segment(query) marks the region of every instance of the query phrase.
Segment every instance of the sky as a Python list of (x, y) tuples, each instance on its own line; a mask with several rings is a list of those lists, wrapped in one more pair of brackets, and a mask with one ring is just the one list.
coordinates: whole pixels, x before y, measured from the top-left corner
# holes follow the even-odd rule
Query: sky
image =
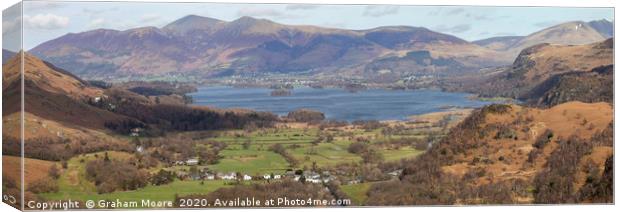
[[(76, 33), (101, 28), (123, 30), (146, 26), (162, 27), (171, 22), (190, 14), (215, 18), (226, 21), (231, 21), (243, 16), (269, 19), (278, 23), (300, 25), (314, 25), (326, 27), (353, 29), (367, 29), (380, 26), (401, 25), (424, 27), (436, 31), (453, 35), (471, 41), (497, 36), (526, 35), (559, 23), (578, 20), (587, 21), (603, 19), (613, 21), (613, 8), (535, 7), (443, 6), (406, 6), (384, 5), (344, 5), (270, 4), (165, 3), (115, 2), (60, 2), (26, 1), (24, 5), (23, 23), (24, 27), (24, 49), (29, 50), (44, 42), (69, 33)], [(19, 16), (6, 11), (3, 14), (3, 35), (9, 36), (19, 32)], [(7, 46), (19, 42), (3, 40)]]

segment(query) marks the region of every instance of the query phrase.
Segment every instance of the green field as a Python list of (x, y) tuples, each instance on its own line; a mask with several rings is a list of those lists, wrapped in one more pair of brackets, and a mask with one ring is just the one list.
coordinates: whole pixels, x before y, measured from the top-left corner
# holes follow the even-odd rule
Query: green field
[(379, 151), (379, 152), (383, 154), (386, 161), (397, 161), (404, 158), (408, 158), (416, 156), (424, 152), (411, 147), (402, 147), (399, 149), (383, 149)]
[(344, 185), (340, 187), (342, 191), (348, 195), (351, 199), (354, 205), (363, 205), (365, 202), (367, 198), (367, 193), (370, 188), (372, 184), (373, 183), (358, 183), (360, 184)]
[(246, 150), (247, 149), (226, 149), (219, 153), (225, 158), (220, 159), (219, 163), (207, 166), (211, 169), (220, 172), (239, 172), (252, 175), (258, 175), (268, 173), (281, 173), (288, 168), (288, 164), (283, 157), (273, 152), (266, 149), (264, 150), (257, 150), (257, 147), (252, 146)]
[[(370, 145), (375, 146), (384, 157), (385, 161), (393, 161), (418, 156), (422, 152), (410, 146), (402, 146), (396, 149), (383, 146), (380, 142), (402, 137), (420, 137), (419, 132), (412, 130), (402, 134), (389, 137), (383, 136), (380, 129), (369, 131), (358, 129), (350, 129), (346, 131), (328, 131), (333, 137), (333, 141), (329, 142), (323, 141), (315, 144), (311, 143), (318, 138), (320, 133), (318, 128), (291, 128), (289, 129), (267, 129), (250, 133), (239, 130), (219, 131), (219, 136), (212, 138), (206, 138), (205, 141), (218, 141), (226, 143), (227, 147), (220, 152), (221, 158), (217, 164), (197, 166), (201, 169), (206, 167), (217, 172), (238, 172), (254, 176), (273, 173), (280, 174), (291, 168), (310, 168), (315, 164), (320, 167), (328, 167), (341, 163), (360, 162), (362, 159), (360, 155), (349, 153), (347, 149), (358, 138), (366, 138)], [(207, 194), (223, 187), (229, 186), (223, 180), (205, 181), (183, 181), (176, 179), (170, 184), (159, 186), (150, 185), (134, 191), (120, 191), (104, 194), (98, 194), (94, 183), (86, 179), (85, 166), (87, 161), (103, 157), (105, 152), (100, 152), (73, 157), (68, 162), (68, 168), (64, 170), (58, 180), (59, 192), (39, 194), (43, 198), (49, 200), (71, 199), (76, 200), (112, 200), (119, 199), (129, 201), (136, 201), (146, 199), (154, 201), (166, 201), (173, 200), (176, 195)], [(355, 204), (363, 204), (366, 199), (366, 193), (370, 187), (371, 183), (342, 185), (343, 192), (350, 196)], [(287, 152), (299, 162), (296, 167), (291, 167), (284, 157), (269, 149), (273, 144), (280, 144), (285, 147)], [(111, 151), (107, 153), (111, 159), (127, 159), (135, 156), (129, 153)], [(190, 166), (173, 166), (164, 169), (172, 171), (181, 170), (189, 170)], [(162, 163), (155, 168), (149, 169), (154, 172), (162, 168)]]
[[(335, 140), (329, 143), (323, 141), (317, 145), (311, 143), (317, 139), (319, 132), (317, 128), (302, 129), (298, 128), (290, 129), (272, 129), (246, 133), (242, 131), (228, 131), (220, 132), (221, 136), (211, 139), (213, 140), (227, 143), (228, 147), (220, 153), (224, 157), (218, 164), (208, 166), (213, 170), (225, 172), (240, 172), (250, 174), (266, 174), (280, 171), (290, 168), (285, 159), (269, 150), (269, 147), (275, 144), (280, 144), (286, 146), (290, 154), (297, 159), (299, 163), (295, 168), (311, 167), (314, 162), (320, 167), (325, 167), (343, 163), (357, 162), (361, 161), (361, 156), (347, 152), (348, 146), (355, 141), (350, 140), (351, 135), (368, 138), (371, 143), (404, 137), (422, 137), (418, 131), (411, 130), (408, 135), (394, 135), (389, 138), (382, 136), (381, 129), (367, 131), (360, 129), (354, 129), (347, 132), (331, 132)], [(379, 148), (386, 161), (393, 161), (416, 156), (422, 152), (411, 147), (403, 147), (399, 149), (387, 149)], [(251, 146), (247, 149), (241, 148), (244, 142), (249, 142)]]
[(289, 151), (300, 163), (300, 167), (306, 166), (310, 168), (314, 161), (319, 166), (327, 166), (334, 165), (338, 163), (357, 162), (361, 160), (361, 157), (357, 155), (349, 153), (347, 150), (348, 146), (351, 142), (345, 141), (336, 141), (332, 143), (321, 143), (317, 145), (307, 144), (299, 148), (291, 149)]

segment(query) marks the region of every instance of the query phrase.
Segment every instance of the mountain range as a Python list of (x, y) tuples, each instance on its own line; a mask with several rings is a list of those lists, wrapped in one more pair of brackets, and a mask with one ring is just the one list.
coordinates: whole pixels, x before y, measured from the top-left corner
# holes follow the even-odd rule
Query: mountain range
[(540, 43), (581, 44), (599, 41), (612, 36), (613, 24), (605, 20), (586, 22), (572, 22), (556, 25), (523, 37), (500, 37), (470, 42), (452, 35), (436, 32), (422, 27), (400, 26), (387, 26), (364, 30), (351, 30), (302, 25), (284, 25), (265, 19), (242, 17), (233, 21), (226, 21), (193, 15), (189, 15), (160, 28), (154, 27), (143, 27), (122, 31), (107, 29), (100, 29), (78, 33), (71, 33), (43, 43), (30, 50), (30, 53), (84, 78), (99, 79), (139, 78), (161, 76), (171, 79), (203, 79), (212, 77), (236, 75), (285, 74), (316, 74), (347, 77), (355, 76), (367, 79), (375, 79), (379, 76), (398, 79), (410, 76), (423, 75), (443, 76), (474, 72), (482, 68), (508, 65), (523, 48)]

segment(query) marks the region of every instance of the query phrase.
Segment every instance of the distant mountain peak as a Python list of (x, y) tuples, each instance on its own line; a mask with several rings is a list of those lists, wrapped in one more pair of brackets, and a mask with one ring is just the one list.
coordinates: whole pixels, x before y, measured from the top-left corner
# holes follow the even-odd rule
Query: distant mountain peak
[(225, 21), (213, 18), (200, 16), (196, 15), (188, 15), (184, 17), (170, 23), (163, 27), (162, 29), (166, 31), (170, 31), (179, 33), (184, 34), (190, 31), (199, 30), (203, 30), (210, 31), (214, 29), (218, 24), (225, 23)]
[(598, 20), (594, 20), (587, 23), (591, 26), (591, 27), (595, 29), (600, 33), (607, 38), (613, 37), (613, 31), (614, 27), (613, 22), (611, 22), (606, 19), (602, 19)]
[(266, 19), (261, 19), (248, 16), (243, 16), (229, 23), (232, 25), (239, 25), (248, 26), (261, 24), (274, 25), (279, 25), (279, 24), (270, 20)]

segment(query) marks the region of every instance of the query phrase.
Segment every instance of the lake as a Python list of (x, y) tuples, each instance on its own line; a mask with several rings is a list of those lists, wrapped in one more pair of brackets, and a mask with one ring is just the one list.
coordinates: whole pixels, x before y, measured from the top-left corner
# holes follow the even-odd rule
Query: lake
[(402, 90), (370, 89), (354, 93), (338, 88), (326, 88), (320, 89), (307, 87), (295, 88), (290, 96), (271, 96), (272, 89), (264, 88), (240, 88), (224, 86), (211, 86), (209, 87), (199, 87), (197, 92), (188, 94), (195, 100), (193, 104), (221, 108), (243, 108), (270, 112), (280, 115), (285, 115), (289, 112), (303, 108), (315, 110), (323, 112), (328, 119), (353, 121), (358, 120), (405, 120), (408, 116), (434, 112), (443, 111), (450, 107), (469, 108), (475, 108), (483, 106), (494, 102), (474, 100), (466, 98), (472, 94), (462, 93), (446, 92), (431, 90)]

